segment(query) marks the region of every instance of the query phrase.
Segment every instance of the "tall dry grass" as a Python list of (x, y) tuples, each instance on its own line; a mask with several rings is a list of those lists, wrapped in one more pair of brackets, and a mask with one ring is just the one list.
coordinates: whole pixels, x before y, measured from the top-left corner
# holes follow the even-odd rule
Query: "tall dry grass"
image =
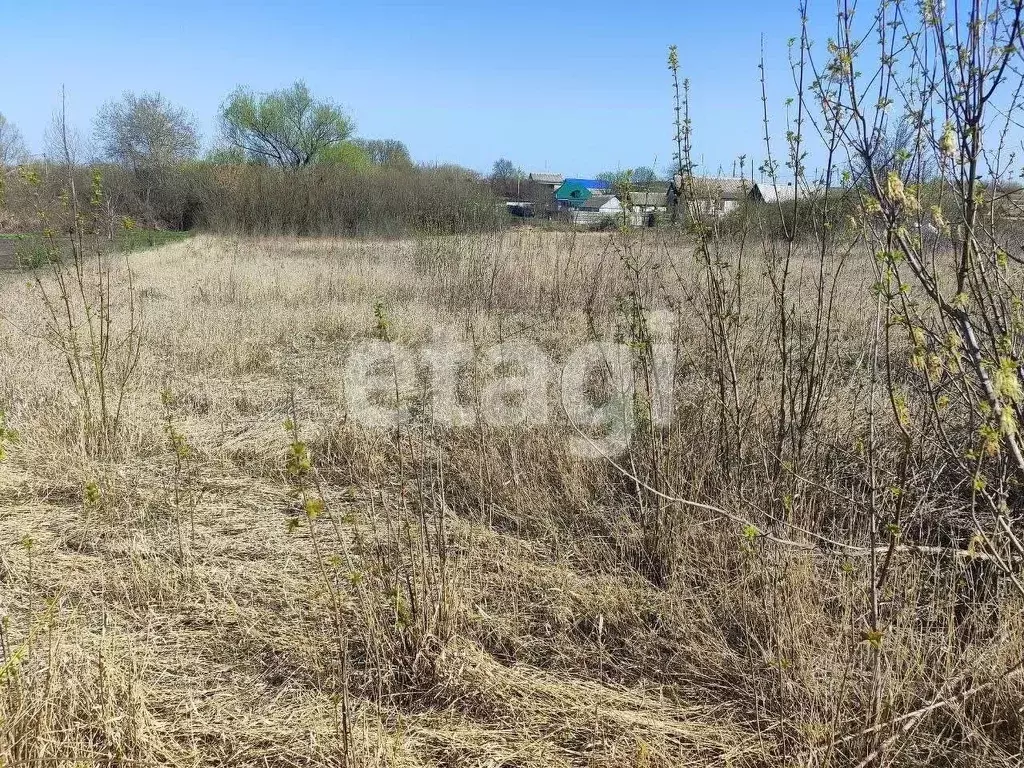
[[(871, 636), (864, 442), (873, 423), (876, 472), (897, 472), (904, 445), (869, 366), (876, 319), (870, 256), (854, 247), (837, 277), (832, 342), (821, 366), (821, 403), (805, 426), (800, 453), (787, 441), (785, 463), (778, 457), (778, 360), (769, 258), (747, 255), (740, 312), (729, 329), (736, 418), (723, 418), (719, 357), (708, 323), (706, 279), (689, 240), (674, 235), (539, 233), (524, 229), (501, 234), (394, 241), (200, 238), (131, 256), (146, 332), (117, 459), (89, 458), (60, 359), (43, 337), (37, 300), (17, 274), (0, 277), (0, 406), (16, 433), (0, 466), (0, 640), (0, 758), (7, 765), (851, 765), (869, 757), (883, 765), (1018, 765), (1021, 753), (1021, 682), (1010, 671), (1024, 653), (1020, 599), (998, 578), (989, 590), (974, 559), (944, 553), (971, 543), (964, 491), (947, 483), (940, 467), (903, 487), (902, 545), (890, 552), (878, 600), (886, 634)], [(433, 422), (423, 391), (411, 422), (391, 431), (361, 428), (345, 403), (344, 366), (353, 341), (384, 336), (411, 347), (462, 340), (481, 350), (498, 341), (533, 341), (559, 361), (588, 340), (614, 337), (644, 348), (632, 314), (639, 308), (670, 311), (677, 382), (669, 428), (641, 427), (619, 465), (579, 458), (567, 447), (575, 432), (562, 414), (538, 429), (446, 428)], [(798, 249), (790, 265), (791, 320), (800, 334), (817, 302), (818, 256)], [(913, 383), (906, 344), (886, 351), (896, 379)], [(465, 398), (479, 394), (480, 378), (467, 372)]]

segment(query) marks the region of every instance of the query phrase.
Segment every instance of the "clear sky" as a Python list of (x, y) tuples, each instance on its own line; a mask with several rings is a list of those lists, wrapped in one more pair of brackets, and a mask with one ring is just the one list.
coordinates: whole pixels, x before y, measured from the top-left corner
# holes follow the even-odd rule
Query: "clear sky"
[[(585, 177), (604, 170), (652, 165), (661, 171), (671, 163), (673, 129), (667, 47), (678, 44), (683, 74), (692, 80), (695, 157), (707, 172), (731, 172), (736, 156), (763, 157), (758, 59), (764, 34), (774, 131), (781, 137), (784, 98), (792, 92), (786, 41), (800, 31), (796, 0), (682, 0), (672, 4), (565, 0), (561, 2), (516, 1), (332, 2), (325, 0), (225, 0), (154, 2), (143, 0), (0, 0), (3, 35), (0, 47), (0, 110), (21, 129), (31, 150), (38, 152), (64, 85), (72, 122), (87, 136), (97, 107), (125, 91), (158, 91), (196, 116), (207, 146), (216, 139), (218, 105), (237, 84), (267, 91), (304, 78), (314, 94), (341, 103), (355, 117), (360, 137), (403, 139), (417, 162), (454, 162), (485, 172), (500, 155), (526, 170), (548, 170)], [(833, 3), (819, 0), (811, 4), (826, 29)]]

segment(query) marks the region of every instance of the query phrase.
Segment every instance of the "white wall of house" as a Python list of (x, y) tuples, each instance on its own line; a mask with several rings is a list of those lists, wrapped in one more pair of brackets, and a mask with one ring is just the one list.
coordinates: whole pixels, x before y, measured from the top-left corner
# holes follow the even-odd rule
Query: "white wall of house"
[(616, 197), (604, 203), (599, 209), (573, 209), (571, 213), (573, 223), (578, 224), (594, 224), (611, 217), (622, 214), (623, 209), (621, 203)]
[(578, 210), (572, 210), (571, 217), (572, 223), (576, 224), (585, 225), (596, 224), (607, 219), (611, 216), (597, 211)]
[(695, 201), (694, 204), (701, 215), (718, 217), (723, 216), (739, 207), (740, 201), (731, 199), (720, 199)]

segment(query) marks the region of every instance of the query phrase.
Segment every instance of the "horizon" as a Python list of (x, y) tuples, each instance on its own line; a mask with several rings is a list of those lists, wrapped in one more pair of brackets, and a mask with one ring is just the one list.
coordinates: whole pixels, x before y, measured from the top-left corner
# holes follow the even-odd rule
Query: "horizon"
[[(191, 0), (173, 7), (178, 18), (204, 20), (201, 26), (167, 23), (160, 5), (117, 2), (83, 13), (64, 0), (43, 7), (21, 7), (8, 16), (13, 22), (0, 58), (7, 70), (24, 72), (0, 97), (0, 111), (21, 130), (31, 154), (41, 155), (46, 131), (66, 89), (69, 123), (88, 144), (97, 109), (126, 92), (158, 92), (196, 118), (205, 152), (218, 142), (217, 110), (226, 95), (239, 84), (265, 93), (303, 79), (316, 97), (337, 102), (355, 119), (357, 137), (401, 139), (417, 164), (459, 164), (486, 175), (498, 158), (507, 158), (525, 173), (549, 171), (586, 179), (603, 172), (648, 166), (664, 176), (672, 162), (674, 132), (668, 46), (678, 45), (682, 76), (690, 79), (696, 171), (712, 175), (738, 175), (737, 157), (748, 157), (745, 175), (759, 180), (764, 148), (759, 60), (763, 41), (774, 153), (778, 154), (785, 132), (785, 101), (793, 87), (787, 60), (787, 42), (800, 28), (797, 6), (778, 14), (752, 13), (764, 5), (742, 0), (727, 27), (713, 9), (680, 10), (660, 24), (622, 14), (621, 7), (603, 1), (589, 5), (590, 15), (528, 1), (513, 12), (460, 2), (414, 6), (395, 1), (370, 7), (331, 7), (317, 0), (290, 7), (275, 2), (249, 8), (240, 3), (208, 9)], [(51, 53), (34, 67), (22, 64), (38, 58), (38, 29), (45, 29)], [(809, 22), (827, 21), (831, 13), (824, 9)], [(723, 45), (736, 53), (722, 57)], [(813, 152), (807, 170), (815, 170)]]

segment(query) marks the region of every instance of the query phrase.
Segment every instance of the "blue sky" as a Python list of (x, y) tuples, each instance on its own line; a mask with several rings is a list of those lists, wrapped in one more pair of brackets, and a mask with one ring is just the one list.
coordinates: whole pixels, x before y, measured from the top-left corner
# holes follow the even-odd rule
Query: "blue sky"
[[(782, 135), (783, 101), (792, 89), (785, 42), (800, 29), (795, 0), (682, 1), (677, 3), (571, 2), (371, 2), (192, 0), (159, 3), (146, 1), (0, 0), (4, 31), (0, 54), (0, 110), (21, 129), (32, 151), (41, 151), (44, 133), (65, 85), (72, 122), (87, 135), (98, 106), (126, 91), (158, 91), (196, 116), (207, 145), (215, 141), (217, 106), (237, 84), (267, 91), (304, 78), (314, 94), (340, 103), (355, 117), (360, 137), (403, 139), (418, 162), (455, 162), (484, 172), (501, 155), (527, 170), (550, 170), (572, 175), (591, 175), (604, 170), (671, 163), (673, 129), (667, 47), (677, 43), (683, 72), (692, 82), (695, 154), (708, 172), (731, 171), (735, 157), (744, 153), (760, 162), (763, 152), (758, 58), (763, 33), (776, 135)], [(831, 3), (817, 2), (819, 19), (827, 27)]]

